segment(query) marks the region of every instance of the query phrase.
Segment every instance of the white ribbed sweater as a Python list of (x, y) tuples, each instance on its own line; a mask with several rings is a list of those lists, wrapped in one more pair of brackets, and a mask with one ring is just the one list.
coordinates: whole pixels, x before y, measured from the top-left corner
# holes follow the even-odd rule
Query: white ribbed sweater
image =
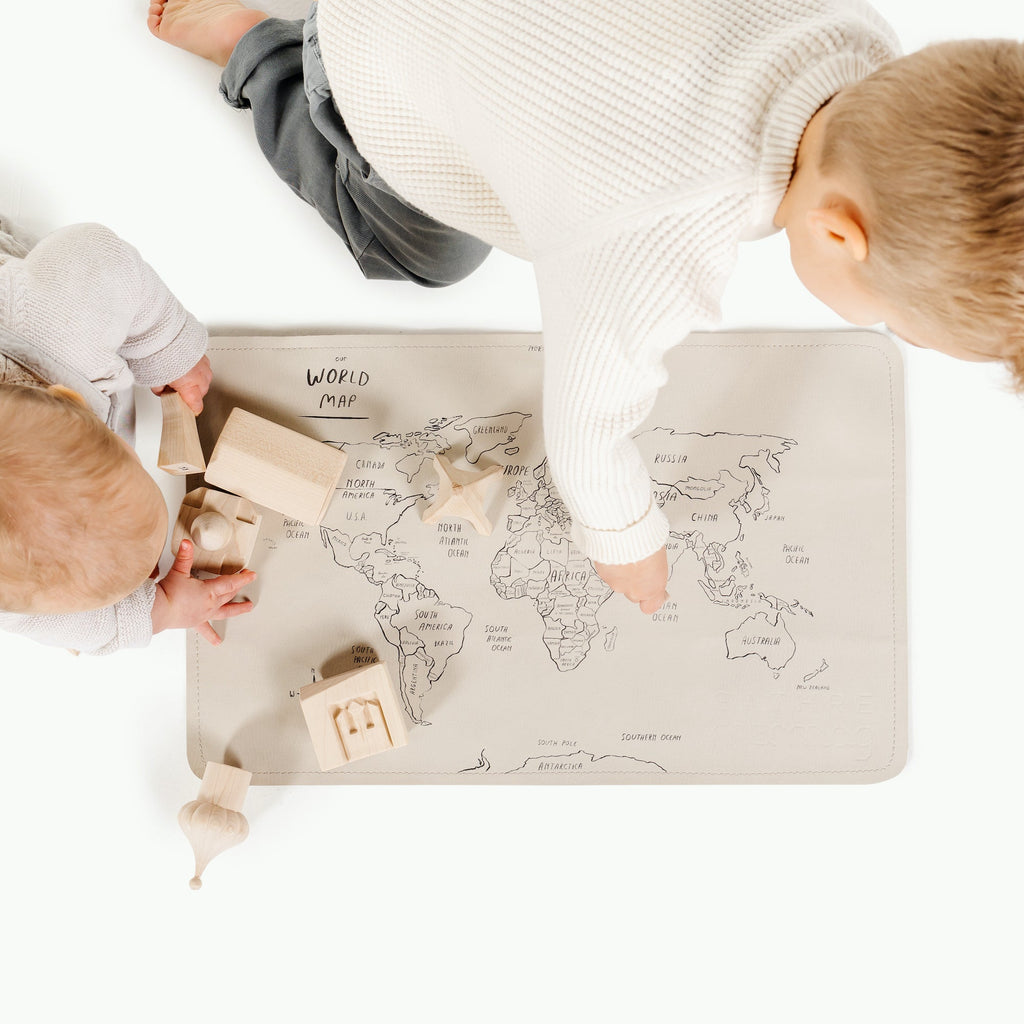
[(320, 0), (317, 16), (322, 54), (335, 99), (360, 151), (391, 186), (430, 215), (535, 263), (545, 335), (544, 413), (546, 446), (553, 478), (575, 522), (577, 540), (595, 561), (633, 562), (657, 550), (667, 539), (668, 522), (652, 500), (650, 478), (631, 437), (650, 411), (665, 376), (661, 357), (695, 328), (717, 323), (719, 301), (739, 241), (770, 234), (804, 127), (823, 101), (897, 55), (899, 45), (883, 19), (857, 0), (375, 0)]

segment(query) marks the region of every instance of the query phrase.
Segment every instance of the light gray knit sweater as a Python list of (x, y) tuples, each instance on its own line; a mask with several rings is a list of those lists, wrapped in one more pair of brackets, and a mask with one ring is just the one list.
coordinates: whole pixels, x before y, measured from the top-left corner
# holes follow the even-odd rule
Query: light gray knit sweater
[[(28, 249), (17, 239), (0, 229), (0, 323), (26, 343), (30, 354), (9, 362), (0, 343), (0, 372), (6, 368), (12, 379), (23, 379), (26, 372), (46, 383), (76, 387), (72, 374), (82, 374), (109, 399), (108, 425), (131, 443), (134, 437), (134, 383), (156, 388), (182, 376), (198, 362), (207, 347), (207, 331), (181, 305), (135, 249), (104, 226), (85, 223), (58, 230)], [(156, 585), (149, 581), (117, 604), (96, 611), (67, 615), (20, 615), (0, 611), (0, 627), (44, 643), (101, 655), (126, 647), (145, 647), (152, 635), (151, 611)]]
[(695, 328), (714, 325), (738, 241), (768, 235), (806, 123), (825, 100), (898, 54), (897, 42), (882, 18), (857, 0), (359, 0), (319, 0), (318, 22), (322, 54), (336, 102), (360, 151), (392, 187), (427, 213), (535, 263), (545, 334), (545, 439), (553, 477), (576, 525), (577, 539), (592, 558), (609, 563), (633, 562), (657, 550), (667, 539), (668, 522), (652, 500), (650, 477), (631, 438), (650, 411), (665, 376), (661, 357)]

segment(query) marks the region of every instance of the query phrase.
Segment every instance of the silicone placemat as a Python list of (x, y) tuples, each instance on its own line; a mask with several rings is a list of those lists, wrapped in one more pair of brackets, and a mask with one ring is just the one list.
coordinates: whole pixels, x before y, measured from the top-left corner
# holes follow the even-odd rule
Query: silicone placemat
[[(637, 439), (671, 524), (669, 602), (650, 618), (607, 589), (578, 550), (545, 460), (541, 422), (542, 338), (534, 334), (217, 337), (210, 344), (215, 381), (199, 424), (207, 457), (231, 408), (238, 406), (345, 450), (349, 461), (324, 521), (316, 528), (265, 509), (255, 556), (254, 613), (217, 626), (226, 640), (216, 648), (188, 634), (187, 727), (189, 762), (198, 775), (210, 759), (252, 771), (254, 783), (533, 783), (870, 782), (891, 778), (904, 764), (907, 747), (904, 427), (902, 365), (894, 344), (875, 332), (838, 332), (694, 334), (665, 357), (670, 378)], [(389, 668), (409, 734), (408, 745), (320, 773), (297, 697), (301, 686), (377, 660)], [(487, 537), (457, 518), (430, 527), (420, 520), (438, 486), (432, 456), (440, 452), (461, 468), (502, 467)]]

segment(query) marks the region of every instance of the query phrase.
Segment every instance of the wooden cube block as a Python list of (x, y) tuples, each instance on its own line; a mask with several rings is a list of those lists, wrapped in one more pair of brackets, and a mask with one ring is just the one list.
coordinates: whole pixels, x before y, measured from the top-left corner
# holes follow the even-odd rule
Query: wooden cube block
[(378, 663), (304, 686), (299, 692), (300, 703), (321, 771), (326, 771), (370, 755), (407, 744), (408, 736), (386, 665)]
[(207, 482), (258, 503), (304, 523), (318, 525), (325, 514), (345, 465), (347, 455), (331, 446), (235, 407), (231, 412), (211, 456), (205, 477)]
[(207, 762), (197, 798), (201, 802), (210, 803), (230, 810), (241, 811), (251, 779), (251, 773), (245, 770), (214, 762)]
[(162, 418), (162, 430), (157, 463), (160, 469), (177, 476), (201, 472), (206, 468), (194, 414), (176, 391), (166, 391), (160, 395)]
[(194, 545), (193, 569), (218, 575), (235, 573), (246, 567), (252, 555), (259, 532), (261, 517), (248, 499), (201, 487), (186, 494), (172, 532), (172, 552), (176, 555), (181, 539), (190, 538)]

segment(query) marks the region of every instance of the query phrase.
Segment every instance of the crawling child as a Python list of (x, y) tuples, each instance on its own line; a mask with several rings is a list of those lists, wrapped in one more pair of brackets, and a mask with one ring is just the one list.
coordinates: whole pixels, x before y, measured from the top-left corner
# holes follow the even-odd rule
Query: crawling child
[(0, 218), (0, 628), (50, 644), (96, 655), (146, 645), (153, 634), (169, 628), (194, 627), (211, 642), (220, 642), (209, 621), (245, 614), (254, 606), (232, 598), (255, 577), (250, 571), (203, 581), (191, 577), (192, 542), (183, 540), (171, 569), (161, 581), (153, 578), (167, 538), (168, 515), (161, 492), (133, 451), (135, 383), (175, 391), (198, 413), (211, 380), (206, 331), (180, 304), (135, 249), (101, 225), (78, 225), (54, 232), (31, 247)]
[(1011, 40), (944, 43), (901, 58), (893, 31), (860, 0), (321, 0), (304, 23), (278, 20), (233, 0), (155, 0), (148, 23), (154, 35), (222, 66), (221, 92), (232, 106), (251, 109), (258, 143), (278, 174), (339, 233), (366, 275), (446, 285), (472, 271), (493, 245), (533, 261), (543, 314), (545, 440), (552, 476), (574, 521), (574, 537), (609, 585), (652, 613), (666, 598), (668, 522), (652, 493), (651, 479), (632, 437), (649, 413), (665, 376), (663, 354), (697, 328), (713, 326), (738, 243), (785, 229), (796, 274), (815, 295), (854, 325), (885, 323), (908, 342), (966, 359), (1002, 360), (1024, 381), (1024, 45)]

